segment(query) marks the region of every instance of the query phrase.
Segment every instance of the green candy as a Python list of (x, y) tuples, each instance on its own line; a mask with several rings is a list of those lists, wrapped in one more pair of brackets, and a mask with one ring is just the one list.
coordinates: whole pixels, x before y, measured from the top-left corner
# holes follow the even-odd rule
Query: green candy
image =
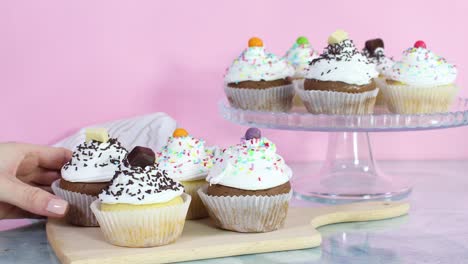
[(297, 38), (296, 42), (298, 45), (302, 45), (309, 44), (309, 42), (307, 38), (303, 36), (301, 36)]

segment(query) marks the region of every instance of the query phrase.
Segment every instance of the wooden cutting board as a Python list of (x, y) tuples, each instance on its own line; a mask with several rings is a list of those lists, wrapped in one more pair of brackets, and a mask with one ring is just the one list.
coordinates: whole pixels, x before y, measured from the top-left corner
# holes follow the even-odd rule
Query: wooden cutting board
[(273, 232), (245, 234), (222, 230), (214, 227), (209, 219), (187, 221), (182, 235), (175, 243), (165, 246), (150, 248), (127, 248), (114, 246), (106, 242), (98, 228), (88, 228), (71, 226), (62, 220), (49, 220), (46, 227), (48, 239), (57, 256), (62, 263), (87, 264), (95, 263), (100, 264), (110, 263), (114, 264), (127, 263), (165, 263), (239, 255), (280, 251), (318, 247), (321, 243), (321, 235), (315, 228), (325, 225), (344, 222), (376, 220), (391, 218), (407, 214), (410, 204), (403, 202), (366, 202), (342, 205), (313, 208), (290, 208), (284, 228)]

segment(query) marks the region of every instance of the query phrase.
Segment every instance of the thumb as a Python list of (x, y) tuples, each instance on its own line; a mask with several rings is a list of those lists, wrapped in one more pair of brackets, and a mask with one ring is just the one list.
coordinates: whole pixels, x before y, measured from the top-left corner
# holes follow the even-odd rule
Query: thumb
[(51, 217), (60, 217), (64, 216), (68, 208), (68, 202), (60, 198), (37, 187), (34, 187), (19, 181), (7, 181), (5, 188), (6, 190), (10, 190), (10, 195), (7, 197), (3, 197), (5, 202), (9, 203), (34, 214)]

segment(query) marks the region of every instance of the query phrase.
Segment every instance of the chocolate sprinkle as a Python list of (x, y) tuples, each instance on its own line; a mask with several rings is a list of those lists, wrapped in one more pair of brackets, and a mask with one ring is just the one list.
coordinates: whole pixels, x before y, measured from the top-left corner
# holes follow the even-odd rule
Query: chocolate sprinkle
[[(99, 164), (94, 164), (94, 168), (109, 166), (110, 164), (114, 165), (118, 165), (123, 157), (127, 152), (127, 151), (116, 138), (109, 138), (108, 142), (104, 143), (97, 141), (93, 141), (85, 142), (77, 146), (76, 150), (73, 152), (72, 159), (66, 163), (63, 167), (64, 170), (67, 170), (74, 166), (74, 171), (78, 171), (81, 165), (77, 161), (91, 162), (95, 159), (101, 158), (103, 151), (109, 150), (111, 148), (115, 148), (118, 155), (117, 157), (110, 156), (110, 161)], [(86, 162), (82, 167), (87, 167), (88, 165)]]
[[(143, 167), (131, 166), (128, 160), (124, 159), (115, 174), (109, 186), (103, 190), (103, 194), (107, 195), (114, 196), (116, 200), (123, 195), (127, 195), (131, 197), (135, 197), (139, 201), (145, 200), (145, 193), (147, 195), (160, 193), (167, 190), (179, 191), (184, 188), (181, 184), (166, 176), (166, 172), (159, 170), (156, 164)], [(111, 189), (119, 188), (120, 187), (117, 193), (112, 192)]]

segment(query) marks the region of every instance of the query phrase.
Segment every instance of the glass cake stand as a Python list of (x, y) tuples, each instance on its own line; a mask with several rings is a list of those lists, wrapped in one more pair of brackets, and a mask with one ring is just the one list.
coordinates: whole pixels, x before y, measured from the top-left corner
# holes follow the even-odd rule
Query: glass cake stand
[(300, 108), (294, 108), (289, 112), (263, 112), (238, 109), (231, 107), (226, 100), (219, 102), (219, 109), (222, 116), (227, 120), (240, 125), (287, 130), (329, 132), (328, 146), (326, 159), (318, 175), (311, 175), (306, 168), (296, 173), (292, 182), (295, 195), (299, 198), (330, 203), (365, 200), (394, 200), (406, 197), (413, 188), (403, 179), (385, 175), (380, 171), (373, 157), (371, 145), (369, 139), (369, 132), (386, 132), (409, 131), (439, 129), (456, 127), (468, 125), (468, 98), (458, 98), (449, 112), (429, 114), (415, 114), (411, 115), (390, 113), (384, 108), (377, 107), (374, 114), (368, 115), (339, 115), (311, 114)]

